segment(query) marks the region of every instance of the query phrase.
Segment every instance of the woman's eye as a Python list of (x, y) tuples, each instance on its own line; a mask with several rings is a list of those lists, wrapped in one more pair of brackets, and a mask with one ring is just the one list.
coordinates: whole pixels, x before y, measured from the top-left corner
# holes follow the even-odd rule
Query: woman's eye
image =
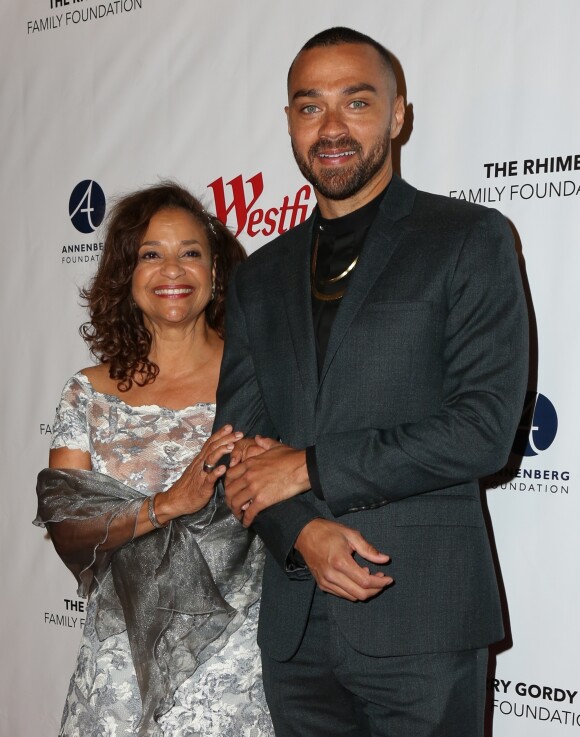
[(141, 254), (140, 254), (139, 258), (142, 260), (150, 260), (158, 258), (158, 254), (154, 251), (147, 251)]
[(183, 256), (181, 257), (192, 258), (197, 258), (201, 257), (201, 255), (200, 251), (196, 250), (190, 250), (181, 255)]

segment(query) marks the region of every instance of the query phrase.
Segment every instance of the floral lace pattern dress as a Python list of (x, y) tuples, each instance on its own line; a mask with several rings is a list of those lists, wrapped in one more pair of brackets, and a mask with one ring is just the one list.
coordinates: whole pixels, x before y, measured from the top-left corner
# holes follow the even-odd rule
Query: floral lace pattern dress
[[(53, 430), (52, 448), (66, 448), (90, 452), (93, 470), (109, 476), (147, 494), (166, 490), (177, 480), (210, 435), (215, 411), (214, 404), (198, 404), (177, 411), (153, 405), (134, 407), (113, 396), (97, 392), (83, 373), (78, 373), (65, 384)], [(159, 719), (159, 727), (151, 726), (150, 737), (193, 737), (198, 735), (228, 737), (270, 737), (274, 735), (262, 687), (260, 661), (256, 638), (259, 604), (253, 604), (240, 628), (230, 636), (220, 651), (205, 662), (176, 690), (174, 706)], [(98, 589), (90, 598), (75, 671), (72, 676), (63, 714), (60, 737), (133, 737), (141, 715), (141, 701), (126, 631), (99, 641), (95, 629)]]

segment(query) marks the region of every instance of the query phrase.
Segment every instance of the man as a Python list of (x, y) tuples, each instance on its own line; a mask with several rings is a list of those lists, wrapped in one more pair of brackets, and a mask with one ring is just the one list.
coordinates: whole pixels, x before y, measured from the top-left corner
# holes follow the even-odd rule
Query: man
[(477, 737), (482, 734), (488, 644), (504, 636), (497, 588), (476, 480), (499, 469), (506, 461), (522, 407), (527, 373), (527, 320), (512, 238), (505, 219), (495, 211), (417, 191), (392, 173), (391, 143), (403, 126), (404, 108), (388, 53), (372, 39), (349, 29), (335, 28), (316, 35), (293, 60), (288, 77), (288, 129), (298, 167), (314, 188), (318, 206), (311, 219), (265, 246), (240, 267), (230, 290), (225, 351), (218, 394), (217, 426), (227, 421), (257, 439), (244, 445), (227, 474), (226, 495), (233, 512), (263, 538), (267, 549), (259, 636), (268, 701), (278, 737), (305, 736)]

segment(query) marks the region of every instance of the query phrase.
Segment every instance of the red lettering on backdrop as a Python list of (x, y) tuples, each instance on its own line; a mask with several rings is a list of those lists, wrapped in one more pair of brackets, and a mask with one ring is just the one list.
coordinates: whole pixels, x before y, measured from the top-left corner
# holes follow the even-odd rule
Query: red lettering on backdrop
[[(261, 171), (245, 181), (240, 174), (227, 183), (231, 190), (232, 199), (228, 205), (226, 197), (226, 185), (221, 177), (208, 185), (213, 191), (217, 218), (227, 225), (229, 215), (233, 212), (236, 219), (234, 235), (238, 236), (247, 226), (247, 236), (254, 237), (258, 235), (269, 236), (275, 233), (281, 234), (294, 227), (305, 220), (308, 214), (308, 207), (306, 203), (310, 200), (311, 190), (310, 185), (303, 185), (296, 193), (291, 204), (290, 197), (286, 195), (280, 207), (273, 207), (265, 211), (260, 208), (252, 209), (264, 191), (263, 176)], [(250, 185), (250, 197), (246, 199), (246, 185)]]
[(227, 183), (231, 188), (233, 196), (231, 204), (227, 207), (224, 183), (221, 177), (208, 185), (213, 190), (217, 216), (220, 221), (227, 225), (228, 215), (234, 207), (237, 225), (237, 229), (235, 233), (236, 237), (241, 233), (245, 226), (248, 214), (251, 209), (263, 191), (263, 178), (262, 173), (258, 173), (245, 182), (251, 185), (252, 192), (250, 204), (246, 202), (244, 182), (240, 174)]

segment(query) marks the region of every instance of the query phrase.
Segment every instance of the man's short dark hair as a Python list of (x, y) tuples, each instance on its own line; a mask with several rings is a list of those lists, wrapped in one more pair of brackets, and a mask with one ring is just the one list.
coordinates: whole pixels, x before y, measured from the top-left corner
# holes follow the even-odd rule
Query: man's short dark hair
[(391, 56), (386, 48), (369, 36), (353, 29), (345, 27), (332, 27), (316, 34), (307, 41), (300, 50), (294, 59), (288, 71), (288, 84), (295, 61), (302, 52), (315, 48), (332, 46), (346, 44), (365, 44), (370, 46), (376, 50), (384, 64), (394, 92), (396, 93), (397, 88), (395, 71)]

